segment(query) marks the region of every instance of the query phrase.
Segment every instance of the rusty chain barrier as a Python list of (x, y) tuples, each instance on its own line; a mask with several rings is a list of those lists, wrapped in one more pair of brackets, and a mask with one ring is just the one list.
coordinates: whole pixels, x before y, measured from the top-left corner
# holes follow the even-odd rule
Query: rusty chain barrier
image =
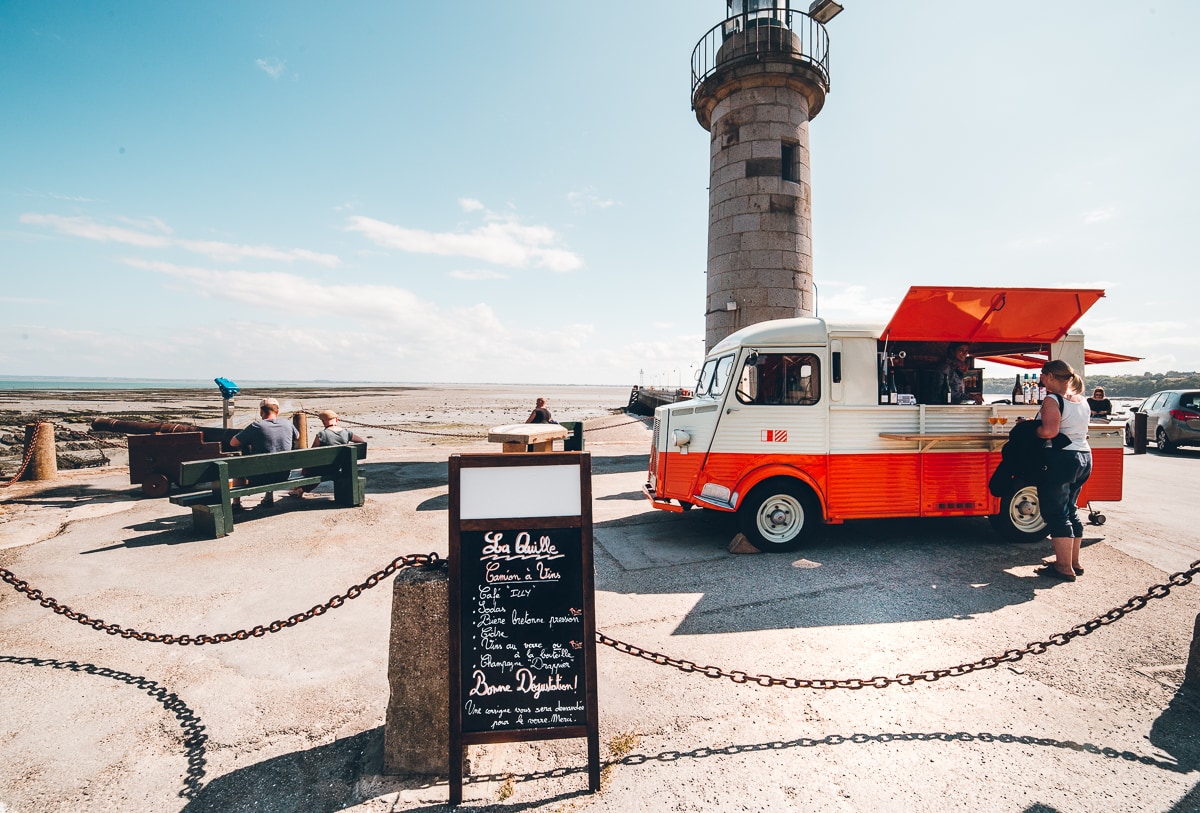
[(22, 462), (17, 472), (9, 481), (2, 484), (0, 488), (6, 488), (10, 486), (21, 479), (31, 461), (36, 443), (42, 427), (42, 421), (34, 421), (34, 431), (26, 447)]
[(108, 623), (73, 610), (25, 582), (6, 569), (0, 567), (0, 578), (31, 600), (85, 626), (124, 638), (166, 644), (193, 645), (216, 644), (262, 636), (289, 628), (339, 607), (377, 585), (384, 579), (402, 569), (412, 567), (441, 567), (444, 561), (435, 553), (405, 555), (397, 558), (384, 568), (368, 577), (363, 583), (352, 586), (343, 594), (336, 595), (323, 604), (317, 605), (305, 612), (293, 615), (285, 620), (280, 620), (231, 633), (185, 635), (159, 634), (139, 631)]
[(752, 683), (764, 687), (781, 687), (793, 689), (840, 689), (885, 688), (895, 684), (906, 686), (919, 682), (931, 682), (948, 677), (958, 677), (975, 671), (994, 668), (1003, 663), (1017, 662), (1027, 655), (1042, 655), (1052, 646), (1062, 646), (1079, 637), (1119, 620), (1129, 613), (1144, 608), (1153, 599), (1165, 598), (1173, 588), (1189, 585), (1200, 570), (1200, 560), (1196, 560), (1187, 570), (1173, 574), (1167, 583), (1154, 585), (1144, 594), (1130, 598), (1125, 604), (1061, 633), (1054, 634), (1044, 641), (1033, 642), (1020, 649), (1010, 649), (999, 655), (986, 657), (977, 661), (942, 669), (933, 669), (915, 673), (902, 673), (892, 677), (878, 676), (867, 679), (821, 679), (781, 678), (763, 674), (753, 675), (741, 670), (727, 670), (714, 666), (701, 666), (692, 661), (674, 658), (621, 641), (597, 632), (596, 637), (598, 643), (612, 647), (618, 651), (688, 673), (698, 673), (710, 678), (727, 678), (738, 684)]
[[(1115, 622), (1132, 612), (1143, 609), (1153, 600), (1168, 597), (1173, 587), (1189, 586), (1200, 571), (1200, 560), (1196, 560), (1187, 570), (1175, 573), (1164, 583), (1151, 586), (1145, 594), (1134, 596), (1120, 606), (1041, 641), (1032, 642), (1021, 648), (951, 667), (897, 675), (847, 679), (778, 677), (764, 674), (753, 675), (742, 670), (729, 670), (716, 666), (701, 666), (693, 661), (672, 657), (616, 639), (597, 631), (596, 642), (623, 653), (687, 673), (697, 673), (710, 678), (727, 678), (735, 683), (794, 689), (839, 689), (886, 688), (893, 685), (909, 686), (921, 682), (933, 682), (943, 678), (956, 677), (1022, 660), (1026, 655), (1042, 655), (1054, 646), (1061, 646)], [(192, 645), (227, 643), (281, 631), (340, 607), (401, 569), (412, 567), (438, 568), (446, 563), (436, 553), (402, 555), (357, 585), (304, 612), (280, 620), (231, 633), (179, 635), (144, 632), (111, 624), (76, 611), (34, 588), (7, 569), (0, 568), (0, 578), (31, 600), (85, 626), (124, 638), (165, 644)]]

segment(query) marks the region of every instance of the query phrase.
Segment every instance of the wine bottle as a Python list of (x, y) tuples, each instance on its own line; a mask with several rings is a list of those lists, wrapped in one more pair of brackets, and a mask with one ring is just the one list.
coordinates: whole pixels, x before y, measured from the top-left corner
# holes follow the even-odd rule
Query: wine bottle
[(1020, 374), (1015, 375), (1015, 381), (1011, 396), (1011, 400), (1013, 404), (1025, 404), (1024, 393)]
[(879, 387), (879, 404), (889, 404), (889, 395), (885, 373), (886, 367), (886, 358), (881, 358), (880, 364)]
[(895, 381), (894, 372), (889, 372), (888, 391), (888, 403), (893, 405), (898, 404), (898, 393)]

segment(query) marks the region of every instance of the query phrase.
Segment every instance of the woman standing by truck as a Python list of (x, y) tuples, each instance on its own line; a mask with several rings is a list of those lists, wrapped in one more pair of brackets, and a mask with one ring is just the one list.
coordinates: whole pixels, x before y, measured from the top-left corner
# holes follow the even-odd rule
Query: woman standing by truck
[[(1042, 515), (1048, 526), (1056, 561), (1045, 566), (1041, 573), (1067, 581), (1073, 581), (1084, 572), (1079, 559), (1083, 528), (1077, 509), (1078, 496), (1092, 469), (1092, 454), (1087, 440), (1090, 409), (1082, 394), (1083, 380), (1064, 360), (1056, 359), (1042, 366), (1041, 380), (1048, 393), (1039, 413), (1041, 421), (1037, 436), (1046, 439), (1045, 460), (1046, 468), (1037, 488)], [(1062, 434), (1070, 441), (1059, 449), (1048, 442)]]

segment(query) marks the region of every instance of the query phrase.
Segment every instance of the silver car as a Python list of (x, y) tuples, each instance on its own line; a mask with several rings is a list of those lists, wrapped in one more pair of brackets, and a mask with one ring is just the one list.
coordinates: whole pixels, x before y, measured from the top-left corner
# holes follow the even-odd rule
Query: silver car
[(1143, 412), (1147, 414), (1147, 440), (1153, 439), (1161, 453), (1169, 453), (1179, 446), (1200, 446), (1200, 390), (1168, 390), (1155, 393), (1130, 411), (1130, 415), (1126, 422), (1126, 445), (1133, 446), (1134, 421), (1136, 413)]

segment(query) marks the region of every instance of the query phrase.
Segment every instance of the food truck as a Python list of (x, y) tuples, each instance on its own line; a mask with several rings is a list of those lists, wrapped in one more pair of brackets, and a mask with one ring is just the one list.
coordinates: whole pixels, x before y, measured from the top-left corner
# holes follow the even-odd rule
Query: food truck
[[(1047, 359), (1062, 358), (1082, 374), (1085, 359), (1128, 360), (1134, 357), (1086, 352), (1076, 322), (1105, 293), (1099, 289), (912, 287), (886, 325), (837, 324), (806, 317), (762, 322), (732, 333), (709, 351), (691, 399), (655, 409), (646, 496), (655, 508), (679, 513), (694, 506), (738, 514), (741, 530), (754, 546), (767, 551), (795, 550), (820, 524), (867, 518), (988, 516), (998, 531), (1010, 539), (1033, 541), (1047, 536), (1034, 484), (1018, 482), (1014, 492), (998, 498), (989, 492), (989, 479), (1001, 461), (1001, 450), (1016, 419), (1036, 416), (1037, 403), (1018, 403), (1033, 383), (1031, 400), (1037, 401), (1036, 375)], [(1078, 505), (1122, 499), (1123, 428), (1117, 423), (1090, 426), (1093, 468)], [(983, 404), (981, 360), (1015, 366), (1013, 396)], [(968, 369), (961, 373), (966, 397), (954, 404), (946, 368), (947, 348), (960, 342), (968, 344)], [(1100, 512), (1090, 511), (1091, 522), (1103, 522)]]

